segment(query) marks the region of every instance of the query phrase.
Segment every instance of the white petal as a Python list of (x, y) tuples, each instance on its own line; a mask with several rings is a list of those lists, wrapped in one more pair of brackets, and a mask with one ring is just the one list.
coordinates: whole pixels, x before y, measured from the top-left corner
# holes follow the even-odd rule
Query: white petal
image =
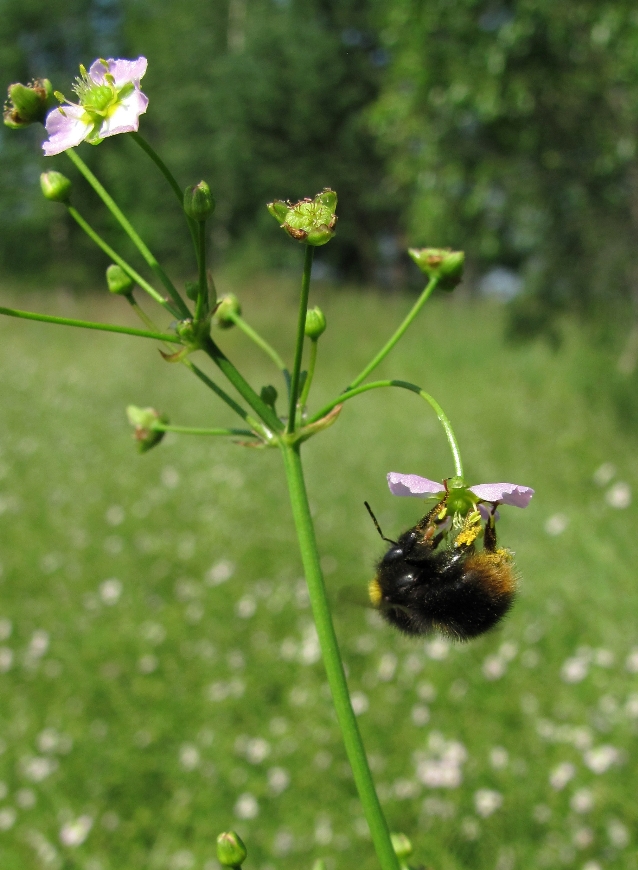
[(117, 104), (112, 114), (103, 121), (98, 135), (103, 138), (121, 133), (137, 131), (139, 126), (139, 115), (145, 112), (148, 104), (148, 99), (140, 90), (135, 90), (126, 98)]
[(65, 106), (51, 111), (47, 117), (45, 126), (50, 138), (42, 144), (45, 156), (53, 156), (78, 145), (87, 137), (92, 128), (92, 124), (87, 118), (86, 114), (82, 108), (77, 106)]
[(412, 474), (404, 474), (393, 472), (387, 474), (388, 485), (392, 494), (399, 496), (428, 497), (430, 495), (441, 493), (444, 491), (444, 484), (434, 481)]
[(527, 507), (534, 493), (532, 488), (509, 483), (494, 483), (490, 484), (483, 484), (470, 487), (470, 491), (483, 500), (495, 503), (500, 503), (523, 508)]
[(116, 87), (120, 88), (125, 84), (131, 82), (139, 86), (139, 82), (146, 72), (147, 66), (147, 59), (144, 57), (140, 57), (133, 61), (122, 59), (109, 59), (105, 61), (97, 60), (92, 64), (89, 70), (89, 77), (97, 84), (104, 84), (106, 72), (113, 77)]

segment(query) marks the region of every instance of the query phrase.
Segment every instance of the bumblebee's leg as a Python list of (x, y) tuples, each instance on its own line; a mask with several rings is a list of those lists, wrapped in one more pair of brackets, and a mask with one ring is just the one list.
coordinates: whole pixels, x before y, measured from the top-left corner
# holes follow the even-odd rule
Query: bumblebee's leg
[(496, 525), (495, 520), (496, 506), (494, 505), (491, 513), (485, 525), (484, 536), (484, 549), (489, 552), (496, 552), (497, 550)]
[(445, 508), (448, 497), (447, 492), (443, 499), (417, 523), (414, 530), (421, 532), (425, 529), (424, 539), (428, 540), (433, 537), (437, 530), (436, 525), (436, 519), (440, 516), (439, 523), (445, 519)]

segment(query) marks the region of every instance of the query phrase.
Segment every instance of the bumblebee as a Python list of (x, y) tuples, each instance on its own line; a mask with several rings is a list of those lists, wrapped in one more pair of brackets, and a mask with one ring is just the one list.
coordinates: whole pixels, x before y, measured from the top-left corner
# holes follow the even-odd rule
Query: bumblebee
[[(446, 509), (447, 493), (445, 497), (412, 528), (406, 531), (395, 541), (384, 536), (369, 505), (365, 504), (382, 539), (391, 545), (378, 563), (375, 577), (369, 585), (369, 596), (373, 606), (378, 609), (386, 621), (407, 635), (425, 635), (437, 630), (453, 639), (466, 640), (476, 637), (493, 628), (510, 610), (515, 596), (517, 580), (512, 554), (507, 550), (497, 547), (495, 523), (495, 505), (491, 505), (483, 529), (480, 511), (472, 510), (463, 518), (450, 516)], [(477, 551), (476, 540), (483, 531), (483, 548)]]

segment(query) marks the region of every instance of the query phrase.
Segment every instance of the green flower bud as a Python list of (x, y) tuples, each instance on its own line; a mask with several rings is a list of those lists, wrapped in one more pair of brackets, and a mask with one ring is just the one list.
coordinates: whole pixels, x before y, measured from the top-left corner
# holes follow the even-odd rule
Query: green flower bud
[(215, 208), (215, 201), (208, 185), (205, 181), (200, 181), (197, 185), (186, 188), (183, 203), (185, 212), (187, 216), (199, 222), (203, 222), (212, 214)]
[(219, 302), (215, 311), (215, 321), (218, 326), (223, 329), (228, 329), (235, 325), (230, 315), (241, 315), (241, 304), (235, 295), (231, 293), (223, 296)]
[(112, 264), (107, 267), (106, 274), (106, 279), (109, 292), (117, 295), (130, 296), (135, 283), (118, 264)]
[(176, 328), (176, 332), (181, 339), (188, 344), (194, 343), (196, 339), (196, 331), (194, 322), (191, 317), (178, 322)]
[(260, 392), (260, 396), (263, 402), (275, 410), (276, 401), (278, 397), (278, 393), (275, 387), (271, 385), (263, 386)]
[(37, 80), (26, 86), (16, 82), (8, 87), (8, 98), (4, 108), (3, 117), (5, 125), (13, 129), (18, 129), (37, 122), (43, 123), (47, 113), (55, 104), (55, 100), (51, 83), (47, 79)]
[(420, 269), (431, 278), (439, 278), (438, 286), (443, 290), (451, 291), (459, 284), (462, 279), (465, 256), (464, 252), (447, 249), (426, 248), (422, 249), (409, 249), (408, 253)]
[(395, 852), (400, 861), (407, 858), (412, 854), (413, 850), (411, 842), (405, 834), (399, 833), (391, 833), (391, 839), (392, 845)]
[(327, 188), (312, 199), (306, 198), (294, 204), (288, 201), (275, 200), (267, 205), (268, 210), (281, 226), (292, 238), (313, 246), (320, 246), (325, 244), (333, 237), (337, 219), (335, 212), (337, 204), (337, 193)]
[(307, 310), (306, 314), (305, 331), (306, 336), (315, 341), (322, 335), (326, 328), (326, 317), (317, 305), (315, 308)]
[(247, 849), (240, 837), (236, 832), (231, 831), (222, 833), (217, 837), (217, 857), (222, 866), (235, 868), (240, 867), (247, 856)]
[(40, 179), (41, 189), (43, 194), (48, 200), (56, 202), (67, 203), (69, 199), (72, 186), (72, 182), (68, 178), (58, 171), (49, 171), (41, 174)]
[(187, 297), (192, 301), (196, 301), (198, 297), (199, 291), (199, 283), (194, 281), (187, 281), (185, 284), (185, 292)]
[(154, 408), (141, 408), (131, 405), (126, 408), (127, 417), (130, 423), (134, 428), (134, 437), (138, 443), (138, 448), (140, 453), (145, 453), (160, 442), (164, 436), (164, 431), (156, 430), (153, 428), (156, 423), (168, 424), (168, 418), (159, 414)]

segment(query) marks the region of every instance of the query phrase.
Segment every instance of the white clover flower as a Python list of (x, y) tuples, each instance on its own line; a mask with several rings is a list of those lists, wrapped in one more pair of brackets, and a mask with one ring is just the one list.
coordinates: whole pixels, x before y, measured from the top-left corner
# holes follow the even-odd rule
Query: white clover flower
[(133, 61), (120, 59), (96, 60), (87, 72), (81, 65), (81, 76), (77, 78), (73, 89), (79, 100), (77, 104), (65, 100), (63, 105), (52, 110), (47, 116), (45, 125), (49, 138), (42, 146), (46, 156), (53, 156), (78, 145), (85, 140), (98, 145), (104, 138), (121, 133), (138, 131), (139, 116), (146, 111), (148, 99), (140, 89), (140, 81), (146, 72), (147, 58), (140, 57)]
[(503, 800), (502, 794), (494, 790), (488, 789), (479, 789), (474, 796), (475, 809), (478, 815), (485, 818), (491, 815), (502, 806)]
[(59, 836), (63, 845), (71, 847), (76, 847), (81, 845), (87, 838), (93, 825), (93, 819), (87, 815), (81, 815), (76, 819), (67, 823), (61, 828)]

